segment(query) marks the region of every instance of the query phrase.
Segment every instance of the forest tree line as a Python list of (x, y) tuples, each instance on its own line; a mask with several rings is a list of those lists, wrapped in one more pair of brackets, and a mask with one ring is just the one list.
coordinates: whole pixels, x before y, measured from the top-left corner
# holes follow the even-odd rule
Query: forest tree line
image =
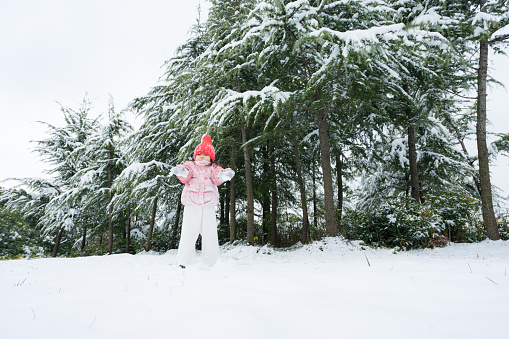
[[(487, 142), (486, 85), (497, 81), (488, 75), (488, 52), (503, 53), (509, 39), (509, 1), (408, 0), (404, 1), (316, 0), (213, 0), (207, 20), (193, 25), (191, 36), (166, 63), (161, 80), (145, 96), (134, 99), (126, 110), (118, 112), (112, 101), (101, 118), (91, 118), (91, 104), (86, 97), (79, 108), (60, 107), (66, 123), (61, 127), (46, 124), (48, 139), (38, 141), (35, 150), (49, 165), (52, 179), (21, 178), (17, 187), (0, 190), (1, 235), (0, 256), (45, 253), (72, 255), (149, 251), (166, 251), (178, 245), (182, 208), (180, 202), (181, 184), (170, 173), (171, 167), (190, 159), (203, 134), (211, 134), (219, 163), (236, 171), (234, 179), (221, 186), (218, 212), (220, 241), (283, 247), (337, 235), (375, 245), (406, 249), (437, 246), (452, 242), (509, 239), (508, 220), (494, 212), (496, 200), (489, 174), (490, 150), (509, 154), (509, 135), (502, 135), (489, 148)], [(143, 122), (137, 130), (125, 119), (125, 111), (135, 112)], [(464, 143), (471, 138), (477, 140), (477, 153), (471, 155)]]

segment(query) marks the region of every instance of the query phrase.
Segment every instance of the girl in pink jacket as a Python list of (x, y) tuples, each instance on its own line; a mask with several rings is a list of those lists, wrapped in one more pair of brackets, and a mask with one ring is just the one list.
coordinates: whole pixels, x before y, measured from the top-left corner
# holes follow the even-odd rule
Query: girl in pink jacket
[(196, 148), (194, 154), (194, 161), (188, 161), (171, 169), (171, 173), (176, 175), (185, 186), (181, 196), (181, 201), (184, 206), (182, 229), (177, 256), (177, 263), (183, 268), (188, 264), (194, 263), (196, 259), (195, 246), (198, 235), (202, 235), (202, 257), (204, 262), (213, 265), (219, 257), (219, 250), (215, 209), (219, 201), (219, 195), (217, 187), (234, 176), (234, 171), (230, 169), (223, 169), (213, 162), (215, 157), (215, 150), (212, 144), (210, 136), (204, 135), (201, 142)]

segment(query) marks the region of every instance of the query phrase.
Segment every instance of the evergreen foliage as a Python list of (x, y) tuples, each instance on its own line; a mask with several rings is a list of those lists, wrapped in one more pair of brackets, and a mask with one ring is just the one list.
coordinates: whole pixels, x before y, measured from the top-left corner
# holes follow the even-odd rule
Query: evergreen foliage
[[(207, 21), (194, 24), (190, 38), (180, 46), (174, 57), (167, 61), (160, 81), (146, 95), (133, 100), (128, 108), (144, 121), (136, 132), (110, 104), (106, 123), (87, 117), (91, 106), (86, 100), (78, 111), (62, 108), (67, 126), (60, 128), (46, 124), (50, 136), (37, 144), (36, 151), (50, 164), (53, 180), (23, 179), (19, 187), (0, 192), (7, 211), (30, 218), (49, 236), (54, 237), (54, 253), (61, 241), (66, 255), (122, 252), (163, 251), (176, 247), (179, 237), (181, 185), (169, 171), (172, 166), (190, 159), (204, 132), (212, 136), (219, 164), (237, 171), (234, 180), (220, 187), (219, 236), (221, 243), (241, 241), (251, 244), (285, 246), (338, 234), (372, 244), (408, 249), (441, 245), (451, 241), (480, 241), (487, 236), (479, 215), (480, 188), (476, 157), (468, 154), (463, 142), (473, 135), (475, 118), (470, 93), (477, 89), (476, 46), (479, 40), (490, 39), (501, 54), (507, 41), (509, 18), (506, 1), (487, 1), (487, 11), (481, 12), (477, 1), (414, 0), (340, 1), (329, 0), (213, 0)], [(507, 152), (507, 135), (494, 144), (503, 152)], [(500, 233), (504, 238), (508, 222), (500, 219)]]
[(39, 229), (32, 224), (32, 225), (23, 218), (23, 214), (0, 205), (0, 259), (7, 259), (16, 258), (20, 256), (31, 257), (42, 256), (46, 251), (48, 243), (41, 235)]

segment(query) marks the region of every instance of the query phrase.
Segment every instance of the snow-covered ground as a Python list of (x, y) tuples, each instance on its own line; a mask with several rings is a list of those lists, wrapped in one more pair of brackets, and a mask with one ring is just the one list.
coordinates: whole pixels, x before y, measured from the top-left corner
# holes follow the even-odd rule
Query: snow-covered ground
[(176, 254), (174, 250), (164, 254), (113, 255), (109, 256), (5, 261), (0, 262), (0, 336), (5, 339), (102, 338), (223, 338), (473, 338), (509, 338), (509, 241), (502, 241), (473, 244), (453, 244), (444, 248), (394, 253), (390, 250), (374, 249), (335, 238), (285, 251), (245, 246), (223, 247), (220, 262), (211, 268), (199, 264), (182, 269), (173, 264)]

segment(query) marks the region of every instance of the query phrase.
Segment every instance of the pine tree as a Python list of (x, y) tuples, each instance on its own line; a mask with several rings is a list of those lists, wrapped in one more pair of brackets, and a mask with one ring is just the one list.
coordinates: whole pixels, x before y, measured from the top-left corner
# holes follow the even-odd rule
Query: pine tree
[[(48, 171), (54, 178), (54, 185), (58, 185), (59, 194), (52, 196), (45, 206), (40, 221), (44, 232), (57, 234), (52, 255), (56, 256), (64, 231), (73, 231), (79, 229), (82, 224), (79, 207), (73, 199), (69, 199), (69, 195), (72, 191), (72, 181), (74, 176), (86, 166), (86, 143), (92, 134), (98, 127), (98, 121), (88, 117), (92, 104), (85, 98), (77, 111), (62, 106), (61, 109), (66, 123), (65, 127), (57, 127), (44, 123), (49, 128), (49, 137), (44, 140), (38, 141), (35, 149), (51, 167)], [(30, 189), (37, 189), (31, 185)]]
[[(108, 235), (108, 243), (107, 252), (111, 254), (113, 250), (114, 232), (114, 209), (113, 200), (114, 196), (113, 183), (115, 179), (126, 166), (124, 152), (125, 135), (131, 131), (132, 127), (123, 117), (123, 113), (116, 112), (112, 100), (110, 100), (107, 120), (87, 141), (85, 145), (86, 151), (83, 157), (88, 160), (86, 166), (75, 175), (72, 180), (73, 187), (69, 194), (69, 198), (78, 202), (82, 207), (83, 213), (88, 212), (88, 222), (95, 220), (98, 225), (107, 225)], [(127, 210), (121, 212), (126, 215)], [(101, 232), (101, 227), (96, 231)], [(106, 221), (102, 216), (106, 216)]]
[(477, 72), (477, 80), (476, 133), (479, 167), (479, 183), (482, 205), (482, 212), (485, 225), (489, 238), (494, 240), (499, 239), (498, 229), (493, 209), (491, 181), (489, 171), (489, 157), (486, 139), (486, 84), (488, 80), (488, 57), (490, 45), (495, 52), (502, 52), (509, 38), (507, 28), (509, 24), (509, 2), (505, 0), (495, 1), (474, 0), (470, 1), (440, 1), (439, 13), (446, 19), (447, 24), (441, 31), (451, 42), (458, 53), (463, 54), (466, 63), (471, 63), (471, 56), (478, 53), (477, 65), (469, 65)]

